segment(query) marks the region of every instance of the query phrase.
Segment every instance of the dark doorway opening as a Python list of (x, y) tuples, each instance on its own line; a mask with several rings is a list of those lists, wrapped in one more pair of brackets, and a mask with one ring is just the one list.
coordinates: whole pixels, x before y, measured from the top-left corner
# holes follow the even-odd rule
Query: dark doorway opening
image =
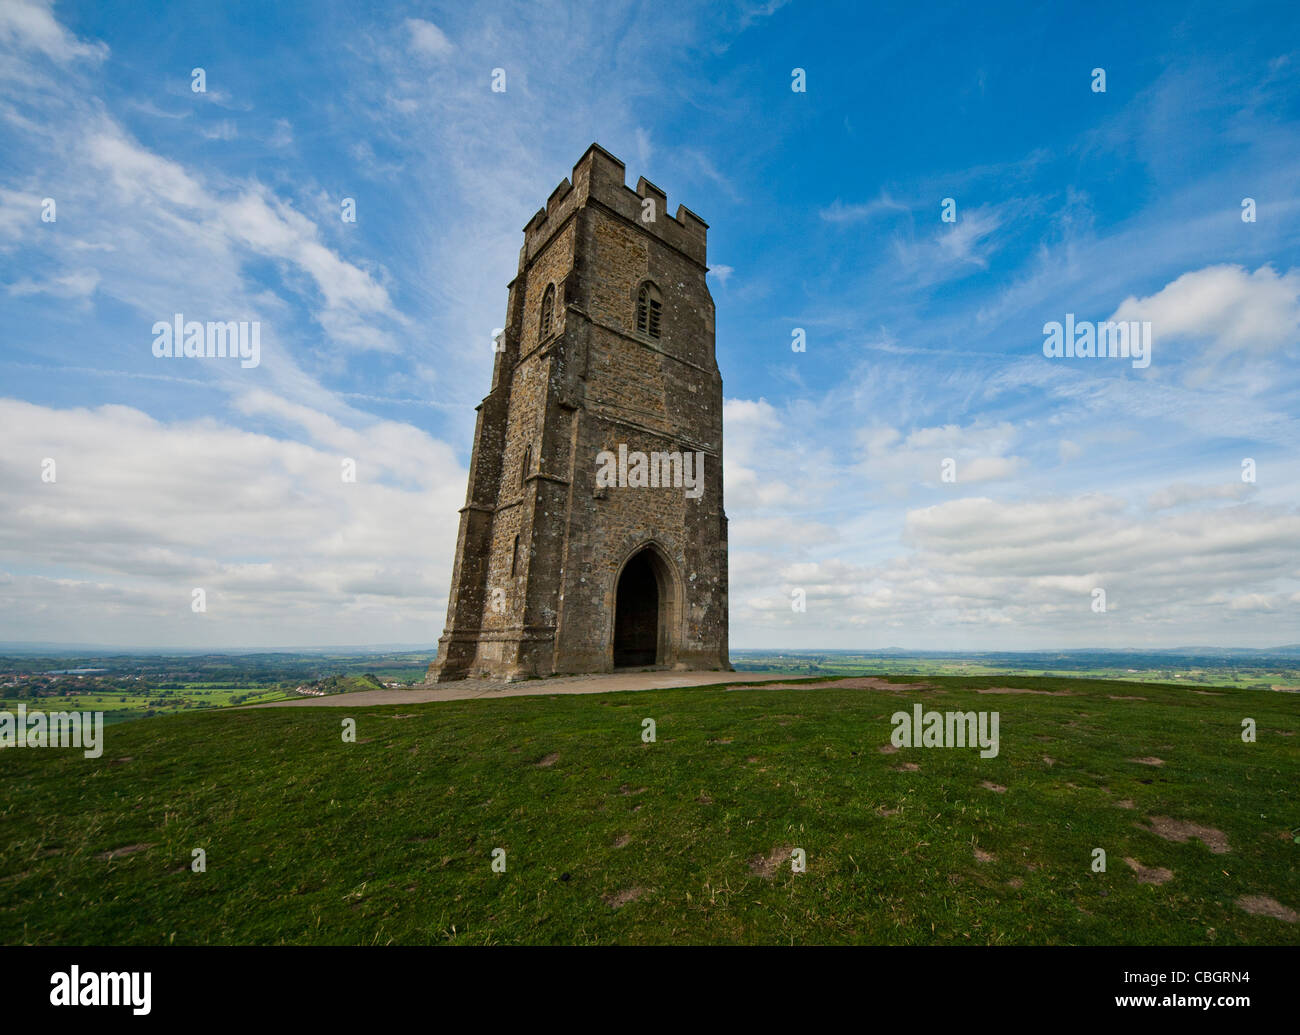
[(652, 666), (658, 663), (660, 603), (659, 585), (650, 551), (644, 549), (626, 564), (618, 582), (615, 607), (614, 667)]

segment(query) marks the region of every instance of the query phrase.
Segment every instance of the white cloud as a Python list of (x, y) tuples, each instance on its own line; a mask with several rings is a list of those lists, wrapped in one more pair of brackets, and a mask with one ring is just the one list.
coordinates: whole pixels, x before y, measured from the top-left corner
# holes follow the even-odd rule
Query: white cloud
[(404, 23), (410, 35), (410, 46), (412, 51), (423, 56), (438, 59), (448, 56), (455, 48), (443, 31), (436, 25), (426, 20), (408, 17)]
[(8, 290), (11, 295), (18, 297), (41, 294), (64, 298), (86, 298), (93, 294), (100, 281), (100, 274), (92, 269), (80, 269), (38, 280), (24, 278), (9, 285)]
[[(1095, 493), (1014, 500), (968, 497), (910, 510), (881, 562), (864, 565), (850, 525), (837, 525), (839, 537), (809, 559), (793, 562), (776, 537), (756, 538), (733, 552), (732, 570), (733, 624), (749, 630), (745, 645), (882, 647), (896, 643), (916, 649), (934, 645), (938, 635), (947, 649), (1023, 649), (1028, 646), (1171, 646), (1224, 640), (1268, 646), (1259, 637), (1300, 622), (1300, 573), (1293, 545), (1300, 540), (1300, 510), (1239, 503), (1154, 515), (1116, 497)], [(805, 588), (809, 607), (804, 615), (789, 610), (790, 586)], [(1092, 611), (1093, 589), (1107, 592), (1107, 613)], [(1263, 628), (1254, 619), (1262, 612), (1270, 618)], [(1179, 486), (1163, 491), (1188, 496)]]
[(43, 3), (32, 0), (6, 0), (0, 7), (0, 40), (39, 51), (58, 63), (65, 64), (73, 60), (102, 61), (110, 50), (103, 42), (84, 43), (68, 32), (54, 18), (50, 3)]
[(1265, 612), (1272, 611), (1284, 602), (1284, 598), (1277, 595), (1259, 594), (1255, 593), (1231, 597), (1227, 602), (1229, 610), (1234, 611)]
[(1150, 495), (1147, 502), (1148, 507), (1153, 510), (1169, 509), (1187, 504), (1218, 500), (1241, 500), (1255, 492), (1255, 486), (1249, 483), (1238, 481), (1217, 485), (1198, 485), (1186, 483), (1178, 483), (1172, 484)]
[(732, 521), (732, 535), (746, 536), (745, 522), (756, 511), (806, 500), (808, 496), (809, 459), (790, 435), (791, 427), (776, 409), (764, 399), (754, 400), (728, 399), (724, 401), (724, 477), (727, 509)]
[(1021, 471), (1025, 462), (1020, 456), (1006, 455), (1020, 437), (1011, 424), (1003, 423), (992, 426), (972, 426), (947, 425), (915, 428), (905, 436), (896, 428), (878, 425), (858, 431), (861, 455), (853, 466), (859, 479), (889, 495), (907, 495), (923, 485), (931, 486), (942, 482), (944, 460), (953, 460), (954, 485), (967, 485), (1010, 479)]
[(965, 214), (948, 230), (939, 236), (938, 243), (943, 252), (954, 261), (971, 263), (982, 268), (988, 265), (987, 256), (978, 252), (980, 244), (998, 229), (1001, 222), (996, 212), (987, 208), (977, 208)]
[(1224, 353), (1242, 350), (1258, 353), (1268, 353), (1295, 346), (1300, 338), (1300, 270), (1294, 269), (1281, 276), (1267, 264), (1251, 274), (1239, 265), (1216, 265), (1182, 275), (1155, 294), (1140, 299), (1130, 295), (1109, 318), (1114, 321), (1150, 320), (1157, 348), (1165, 341), (1191, 341)]
[(872, 201), (864, 203), (844, 204), (838, 199), (819, 213), (823, 221), (838, 224), (856, 223), (866, 221), (882, 213), (889, 212), (910, 212), (906, 205), (896, 201), (886, 192), (882, 191), (880, 197)]
[(201, 128), (200, 132), (206, 139), (228, 141), (236, 139), (238, 135), (237, 125), (231, 119), (224, 119), (212, 125)]
[(637, 152), (637, 158), (642, 168), (649, 168), (654, 151), (649, 134), (643, 127), (637, 127), (635, 131), (634, 136)]
[[(308, 443), (273, 437), (209, 418), (164, 422), (122, 405), (68, 410), (0, 399), (0, 423), (8, 429), (6, 451), (0, 459), (0, 564), (10, 569), (0, 613), (7, 639), (73, 639), (134, 644), (225, 645), (433, 642), (440, 632), (466, 474), (447, 445), (408, 425), (381, 420), (359, 430), (265, 392), (240, 400), (243, 413), (275, 416), (307, 434)], [(196, 616), (188, 606), (195, 586), (207, 591), (208, 613)], [(357, 481), (346, 484), (341, 476), (343, 458), (356, 460)], [(44, 458), (55, 460), (56, 482), (41, 481)]]
[[(933, 217), (935, 229), (916, 238), (901, 231), (893, 236), (892, 245), (896, 268), (891, 272), (904, 275), (912, 288), (966, 276), (975, 270), (987, 268), (992, 254), (1006, 239), (997, 232), (1012, 214), (1025, 208), (1027, 204), (1017, 198), (996, 206), (990, 205), (959, 209), (956, 224), (944, 224), (939, 221), (939, 210), (936, 204)], [(930, 225), (922, 219), (922, 226)]]
[(275, 120), (273, 133), (267, 142), (270, 147), (279, 149), (286, 148), (292, 145), (294, 141), (294, 137), (292, 125), (288, 119), (279, 118)]
[[(190, 256), (187, 266), (197, 259), (210, 270), (200, 283), (212, 283), (214, 269), (224, 269), (233, 289), (244, 282), (240, 252), (281, 261), (310, 278), (322, 300), (306, 299), (334, 343), (366, 349), (391, 350), (395, 347), (390, 335), (374, 321), (379, 316), (399, 325), (404, 319), (393, 307), (386, 288), (371, 275), (322, 243), (319, 227), (307, 217), (257, 183), (241, 184), (218, 193), (177, 162), (143, 148), (110, 120), (102, 119), (85, 144), (87, 163), (104, 178), (107, 188), (96, 201), (96, 209), (105, 213), (104, 222), (87, 226), (86, 236), (102, 235), (122, 244), (136, 239), (146, 254), (130, 257), (116, 255), (105, 272), (104, 288), (112, 295), (121, 277), (128, 276), (133, 284), (141, 283), (147, 270), (156, 269), (160, 278), (174, 279), (176, 267), (166, 259), (168, 242)], [(126, 236), (113, 214), (128, 205), (148, 230), (147, 239)], [(187, 285), (169, 299), (155, 296), (149, 315), (165, 312), (177, 297), (193, 297), (195, 278), (186, 272), (179, 282)]]

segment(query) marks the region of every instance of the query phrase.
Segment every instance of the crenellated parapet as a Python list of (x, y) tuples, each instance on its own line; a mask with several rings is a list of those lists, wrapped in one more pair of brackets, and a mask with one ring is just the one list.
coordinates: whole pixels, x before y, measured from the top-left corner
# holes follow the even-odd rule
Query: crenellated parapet
[(524, 228), (525, 240), (520, 259), (521, 270), (581, 206), (592, 201), (630, 222), (701, 265), (706, 265), (707, 236), (708, 224), (680, 203), (675, 215), (670, 214), (666, 194), (644, 177), (639, 178), (635, 191), (626, 185), (624, 163), (594, 142), (573, 168), (571, 177), (564, 180), (552, 191), (545, 206), (537, 211)]

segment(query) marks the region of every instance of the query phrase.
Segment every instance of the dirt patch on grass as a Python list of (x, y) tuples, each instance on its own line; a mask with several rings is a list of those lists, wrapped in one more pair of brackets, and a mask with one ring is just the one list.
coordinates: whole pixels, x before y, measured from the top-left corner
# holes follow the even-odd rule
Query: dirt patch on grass
[(999, 687), (976, 689), (976, 693), (984, 695), (1032, 695), (1055, 696), (1076, 696), (1075, 692), (1068, 690), (1049, 691), (1019, 688)]
[(613, 848), (618, 848), (625, 847), (631, 840), (630, 835), (624, 834), (616, 838), (613, 843)]
[(905, 692), (920, 690), (933, 690), (938, 688), (933, 684), (923, 682), (911, 683), (895, 683), (883, 678), (871, 677), (861, 677), (841, 680), (829, 685), (851, 689), (874, 689)]
[(136, 843), (96, 854), (95, 859), (103, 861), (110, 861), (114, 859), (133, 854), (147, 849), (153, 847), (153, 843)]
[(1124, 700), (1140, 700), (1144, 701), (1149, 699), (1143, 696), (1127, 695), (1107, 695), (1108, 699), (1117, 701)]
[(919, 771), (920, 768), (918, 764), (908, 762), (901, 765), (893, 768), (895, 772), (912, 772)]
[(746, 763), (758, 763), (761, 759), (757, 756), (750, 756), (746, 758)]
[(1050, 767), (1056, 765), (1056, 760), (1049, 756), (1045, 755), (1041, 757), (1043, 762)]
[(975, 859), (982, 863), (992, 862), (996, 860), (994, 855), (977, 847), (973, 847), (973, 852)]
[(713, 745), (725, 745), (730, 744), (734, 741), (730, 738), (726, 738), (724, 739), (713, 739), (708, 741), (707, 743)]
[(535, 763), (535, 766), (541, 768), (553, 766), (559, 760), (560, 756), (558, 753), (550, 753), (545, 756)]
[(1164, 760), (1154, 756), (1146, 756), (1138, 758), (1131, 758), (1126, 761), (1156, 767), (1164, 766)]
[(882, 806), (877, 809), (878, 814), (883, 817), (887, 817), (895, 815), (900, 812), (900, 808), (889, 808)]
[(894, 754), (898, 752), (899, 748), (892, 744), (889, 744), (882, 746), (878, 749), (881, 754)]
[(1147, 830), (1168, 841), (1183, 843), (1193, 838), (1200, 840), (1215, 854), (1225, 854), (1230, 852), (1226, 836), (1218, 830), (1187, 821), (1175, 820), (1168, 817), (1155, 816), (1147, 818), (1150, 825)]
[(602, 900), (608, 906), (616, 910), (644, 895), (644, 889), (637, 887), (633, 887), (614, 893), (609, 893), (602, 896)]
[(1300, 920), (1300, 914), (1269, 897), (1260, 895), (1240, 896), (1236, 901), (1236, 905), (1243, 910), (1253, 915), (1268, 916), (1290, 923), (1295, 923)]
[(619, 787), (619, 793), (624, 796), (628, 796), (640, 794), (648, 790), (646, 787), (642, 787), (635, 789), (631, 789), (630, 785), (625, 783)]
[(765, 879), (772, 879), (783, 862), (790, 859), (793, 846), (787, 844), (774, 848), (767, 856), (757, 855), (748, 860), (748, 865), (751, 872)]
[(1155, 885), (1160, 885), (1171, 879), (1174, 875), (1171, 870), (1161, 867), (1146, 867), (1135, 859), (1127, 856), (1124, 861), (1135, 873), (1139, 883)]
[(696, 799), (697, 803), (704, 805), (712, 805), (714, 802), (713, 798), (708, 794), (702, 791)]
[(822, 688), (880, 690), (891, 692), (907, 692), (919, 690), (932, 690), (937, 689), (936, 685), (925, 683), (894, 683), (882, 678), (874, 677), (852, 677), (814, 684), (774, 683), (763, 683), (756, 686), (738, 686), (731, 689), (774, 689), (778, 690), (797, 689), (818, 689)]
[(1008, 886), (1014, 889), (1021, 889), (1024, 885), (1024, 880), (1018, 877), (1013, 877), (1006, 882)]
[(987, 781), (982, 781), (981, 786), (996, 793), (1006, 793), (1007, 789), (1005, 786), (1000, 785)]
[(1115, 803), (1116, 807), (1123, 809), (1132, 810), (1136, 808), (1135, 803), (1130, 799), (1123, 799)]

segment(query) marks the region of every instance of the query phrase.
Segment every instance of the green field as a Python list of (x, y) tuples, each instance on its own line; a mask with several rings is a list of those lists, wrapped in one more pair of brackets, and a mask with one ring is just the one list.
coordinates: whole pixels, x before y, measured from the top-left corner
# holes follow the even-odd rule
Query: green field
[(271, 687), (188, 684), (184, 688), (141, 691), (125, 688), (79, 692), (65, 696), (18, 699), (0, 696), (0, 711), (16, 711), (20, 703), (29, 710), (56, 711), (67, 710), (103, 712), (105, 724), (176, 713), (194, 709), (210, 709), (282, 700), (300, 696)]
[[(0, 943), (80, 944), (166, 943), (619, 943), (1300, 944), (1300, 927), (1284, 910), (1300, 910), (1297, 700), (1290, 694), (1065, 679), (934, 677), (928, 689), (704, 689), (478, 700), (422, 706), (200, 712), (114, 726), (99, 761), (69, 750), (0, 750)], [(1000, 754), (983, 760), (975, 749), (908, 748), (888, 754), (891, 714), (920, 702), (928, 709), (999, 712)], [(1283, 906), (1283, 918), (1247, 912), (1268, 899)], [(978, 694), (993, 686), (1032, 689), (1050, 694)], [(791, 848), (806, 851), (807, 873), (791, 872)], [(1242, 743), (1241, 720), (1258, 723), (1258, 743)], [(342, 742), (341, 720), (357, 720), (357, 743)], [(1108, 853), (1107, 873), (1092, 872), (1093, 849)], [(657, 743), (640, 739), (645, 717), (657, 722)], [(495, 848), (506, 849), (506, 873), (490, 869)], [(206, 873), (189, 868), (195, 848), (206, 851)]]
[[(368, 656), (354, 658), (307, 659), (294, 655), (272, 658), (233, 655), (207, 657), (196, 660), (188, 657), (156, 659), (117, 656), (103, 661), (113, 667), (100, 668), (92, 675), (74, 675), (48, 670), (51, 664), (75, 669), (75, 663), (86, 659), (27, 658), (15, 665), (16, 658), (1, 659), (20, 671), (10, 671), (9, 686), (0, 686), (0, 711), (16, 711), (21, 704), (29, 710), (55, 711), (68, 710), (103, 712), (106, 725), (196, 710), (222, 708), (316, 696), (381, 689), (385, 682), (402, 682), (397, 673), (423, 676), (425, 669), (412, 667), (382, 669), (383, 674), (357, 671), (359, 664), (374, 660)], [(337, 664), (342, 671), (322, 671), (328, 664)]]

